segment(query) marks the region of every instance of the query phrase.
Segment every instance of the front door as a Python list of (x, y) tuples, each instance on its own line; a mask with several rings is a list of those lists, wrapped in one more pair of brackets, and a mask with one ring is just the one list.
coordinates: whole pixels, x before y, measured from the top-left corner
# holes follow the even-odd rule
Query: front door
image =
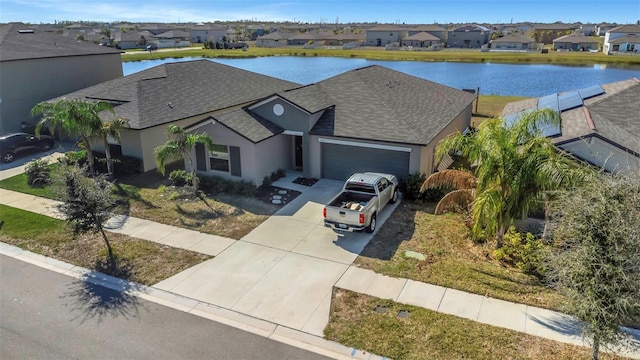
[(303, 166), (303, 155), (302, 136), (294, 136), (294, 144), (295, 158), (295, 162), (294, 166), (296, 170), (302, 170)]

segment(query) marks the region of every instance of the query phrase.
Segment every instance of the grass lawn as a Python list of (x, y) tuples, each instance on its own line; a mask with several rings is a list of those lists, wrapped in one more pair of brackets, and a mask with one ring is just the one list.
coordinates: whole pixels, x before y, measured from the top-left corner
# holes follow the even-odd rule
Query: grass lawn
[[(90, 269), (96, 269), (97, 260), (105, 260), (107, 256), (106, 246), (100, 234), (74, 235), (72, 231), (64, 221), (6, 206), (0, 204), (0, 218), (3, 222), (0, 228), (0, 241), (17, 246), (26, 250)], [(211, 258), (210, 256), (129, 237), (121, 234), (107, 233), (114, 252), (122, 263), (128, 265), (128, 279), (146, 285), (151, 285), (186, 269)]]
[(275, 205), (264, 202), (257, 198), (225, 194), (205, 194), (201, 197), (177, 196), (175, 191), (167, 187), (165, 192), (158, 189), (164, 184), (168, 184), (167, 179), (153, 172), (137, 176), (129, 180), (125, 179), (121, 182), (126, 194), (125, 198), (128, 202), (128, 214), (131, 216), (211, 234), (235, 239), (239, 239), (247, 234), (280, 208)]
[[(123, 179), (117, 183), (122, 190), (120, 194), (125, 212), (131, 216), (211, 234), (237, 239), (243, 237), (277, 211), (279, 207), (252, 197), (224, 194), (206, 195), (200, 198), (188, 197), (179, 197), (173, 200), (174, 192), (170, 188), (165, 192), (159, 191), (159, 186), (169, 184), (166, 178), (154, 172), (150, 172)], [(54, 186), (32, 187), (27, 184), (27, 178), (25, 174), (20, 174), (0, 181), (0, 187), (6, 189), (52, 199), (58, 199)]]
[(509, 103), (526, 99), (526, 97), (510, 96), (486, 95), (480, 95), (478, 99), (478, 111), (475, 113), (475, 103), (473, 104), (474, 108), (473, 107), (474, 112), (471, 121), (473, 126), (477, 126), (479, 123), (488, 118), (492, 118), (498, 115), (500, 115), (505, 106)]
[(331, 57), (364, 58), (372, 60), (423, 61), (481, 62), (514, 63), (553, 64), (640, 64), (640, 58), (632, 56), (606, 55), (602, 53), (576, 52), (559, 52), (551, 51), (547, 54), (535, 53), (521, 53), (466, 51), (386, 51), (380, 48), (365, 47), (351, 50), (327, 49), (304, 49), (300, 47), (274, 48), (267, 48), (249, 47), (246, 51), (240, 50), (228, 50), (202, 49), (167, 51), (138, 54), (125, 53), (121, 55), (123, 61), (136, 61), (154, 59), (189, 57), (229, 58), (250, 58), (266, 56), (320, 56)]
[[(490, 244), (481, 245), (475, 244), (468, 238), (466, 229), (461, 218), (456, 214), (433, 215), (434, 204), (420, 205), (405, 200), (378, 231), (355, 262), (357, 266), (395, 277), (406, 278), (470, 292), (481, 295), (549, 309), (560, 310), (563, 299), (558, 293), (540, 283), (536, 277), (524, 274), (517, 269), (506, 267), (491, 259), (490, 254), (493, 248)], [(426, 260), (423, 261), (403, 256), (408, 249), (426, 255)]]
[[(502, 328), (496, 327), (449, 315), (439, 313), (422, 308), (400, 304), (341, 289), (335, 289), (333, 294), (329, 322), (324, 332), (326, 338), (356, 348), (397, 360), (412, 359), (537, 359), (545, 360), (568, 359), (590, 359), (591, 352), (589, 348), (566, 344)], [(623, 359), (621, 357), (600, 353), (600, 359)], [(397, 315), (400, 310), (409, 311), (409, 317), (399, 319)], [(379, 313), (373, 310), (379, 306), (384, 307), (388, 310), (384, 313)]]

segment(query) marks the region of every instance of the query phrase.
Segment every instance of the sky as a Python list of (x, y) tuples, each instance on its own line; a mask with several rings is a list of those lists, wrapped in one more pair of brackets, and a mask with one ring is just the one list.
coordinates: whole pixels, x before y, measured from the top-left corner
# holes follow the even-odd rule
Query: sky
[(348, 0), (300, 1), (260, 0), (117, 0), (0, 0), (0, 23), (21, 22), (36, 24), (60, 21), (139, 22), (164, 22), (177, 23), (249, 20), (258, 21), (282, 21), (324, 23), (368, 22), (405, 24), (460, 23), (491, 23), (534, 22), (549, 23), (558, 21), (590, 23), (613, 22), (622, 24), (640, 21), (640, 0), (423, 0), (370, 0), (352, 1)]

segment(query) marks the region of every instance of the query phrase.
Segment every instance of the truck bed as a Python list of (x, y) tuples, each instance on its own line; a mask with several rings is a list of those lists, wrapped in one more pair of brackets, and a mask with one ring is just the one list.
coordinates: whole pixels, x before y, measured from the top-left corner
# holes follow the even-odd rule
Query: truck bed
[(341, 208), (351, 210), (358, 211), (364, 208), (369, 201), (377, 195), (370, 194), (372, 195), (367, 194), (357, 193), (345, 191), (335, 198), (328, 206)]

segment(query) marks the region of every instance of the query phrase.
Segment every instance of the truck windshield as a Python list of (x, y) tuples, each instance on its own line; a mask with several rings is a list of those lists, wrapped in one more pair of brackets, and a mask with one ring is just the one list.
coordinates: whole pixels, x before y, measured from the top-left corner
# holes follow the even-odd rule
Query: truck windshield
[(376, 194), (375, 189), (372, 185), (363, 183), (347, 183), (345, 187), (346, 190), (353, 191), (363, 192), (365, 193)]

